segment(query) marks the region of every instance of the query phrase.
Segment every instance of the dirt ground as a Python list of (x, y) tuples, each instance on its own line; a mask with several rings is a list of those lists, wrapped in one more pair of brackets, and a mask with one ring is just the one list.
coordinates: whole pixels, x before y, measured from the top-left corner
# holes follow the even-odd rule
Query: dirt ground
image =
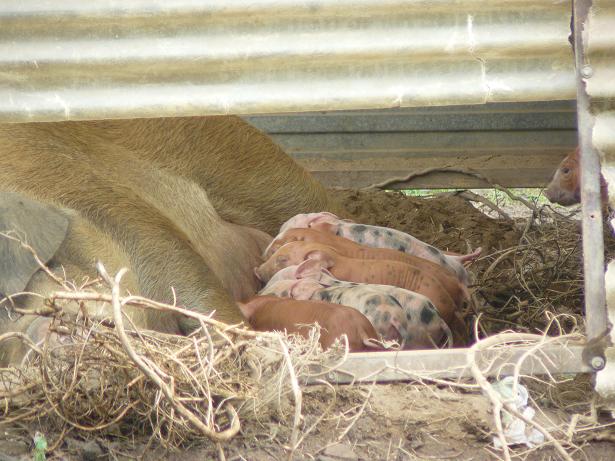
[[(310, 459), (322, 461), (378, 460), (472, 460), (477, 461), (498, 459), (499, 452), (492, 450), (490, 430), (492, 426), (491, 410), (487, 399), (477, 393), (468, 393), (439, 388), (397, 383), (389, 385), (338, 387), (332, 402), (333, 389), (325, 386), (315, 386), (304, 389), (303, 428), (315, 426), (302, 442), (293, 459)], [(201, 441), (184, 447), (178, 451), (167, 451), (153, 444), (148, 447), (146, 438), (127, 439), (119, 434), (115, 437), (87, 437), (67, 435), (64, 443), (49, 459), (89, 460), (102, 459), (134, 459), (140, 457), (150, 460), (176, 460), (191, 461), (215, 459), (267, 461), (288, 460), (289, 454), (282, 442), (290, 436), (290, 413), (287, 419), (265, 421), (261, 424), (245, 428), (232, 442), (219, 446)], [(570, 452), (574, 460), (611, 461), (615, 452), (615, 430), (596, 430), (576, 441), (579, 448)], [(0, 460), (30, 459), (31, 442), (24, 428), (15, 428), (3, 431), (0, 443)], [(553, 460), (562, 459), (551, 448), (535, 449), (520, 447), (515, 450), (518, 459), (537, 460)], [(572, 414), (552, 408), (542, 408), (548, 417), (563, 423), (570, 422)]]
[(358, 221), (370, 224), (395, 228), (406, 232), (443, 250), (462, 252), (481, 247), (487, 252), (510, 247), (519, 241), (520, 233), (513, 223), (493, 219), (480, 212), (466, 200), (455, 196), (446, 196), (430, 199), (407, 196), (399, 192), (349, 190), (339, 189), (332, 192), (342, 200), (345, 208), (353, 215), (359, 217)]
[[(476, 304), (465, 320), (471, 322), (479, 312), (496, 320), (484, 322), (483, 332), (489, 334), (514, 326), (521, 331), (537, 331), (546, 323), (540, 318), (546, 308), (579, 317), (582, 301), (577, 224), (565, 224), (566, 237), (560, 235), (564, 228), (557, 226), (555, 238), (536, 222), (532, 228), (524, 220), (498, 220), (488, 217), (462, 198), (451, 196), (430, 200), (379, 191), (335, 190), (345, 207), (363, 222), (397, 228), (445, 250), (463, 252), (482, 247), (484, 256), (470, 268), (475, 280)], [(492, 448), (493, 418), (489, 401), (479, 391), (412, 383), (396, 383), (371, 386), (343, 386), (317, 385), (304, 387), (300, 443), (292, 458), (325, 461), (376, 460), (497, 460), (502, 454)], [(275, 413), (244, 425), (240, 434), (228, 443), (217, 445), (204, 441), (188, 442), (178, 450), (167, 451), (145, 435), (133, 435), (125, 423), (107, 432), (106, 437), (70, 430), (48, 459), (181, 459), (185, 461), (208, 459), (245, 460), (289, 460), (288, 442), (291, 436), (292, 406), (289, 397), (281, 400)], [(590, 405), (591, 387), (588, 377), (581, 376), (554, 387), (525, 381), (538, 413), (536, 418), (547, 427), (559, 426), (558, 439), (565, 440), (567, 427), (576, 447), (567, 445), (573, 460), (611, 460), (615, 454), (615, 431), (603, 414), (599, 420), (604, 427), (598, 428)], [(52, 433), (42, 420), (39, 425), (0, 424), (0, 460), (32, 459), (32, 438), (35, 431), (43, 431), (51, 447), (61, 434)], [(548, 248), (545, 242), (558, 241), (556, 256), (544, 249), (539, 259), (541, 266), (566, 267), (547, 280), (529, 279), (522, 267), (538, 267), (535, 258), (518, 265), (514, 255), (525, 258), (524, 251), (531, 251), (533, 244)], [(519, 446), (514, 452), (517, 459), (539, 460), (562, 459), (552, 448), (534, 449)], [(516, 247), (507, 263), (499, 256)], [(511, 282), (515, 274), (521, 274), (518, 285)], [(563, 327), (578, 327), (574, 320)], [(482, 277), (487, 270), (492, 275)]]

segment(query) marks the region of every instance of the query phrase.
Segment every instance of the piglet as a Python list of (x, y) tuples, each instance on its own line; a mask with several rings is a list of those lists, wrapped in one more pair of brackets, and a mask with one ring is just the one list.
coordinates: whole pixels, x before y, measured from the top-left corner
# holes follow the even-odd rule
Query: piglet
[(326, 232), (322, 232), (309, 228), (291, 228), (276, 237), (264, 252), (265, 261), (282, 246), (290, 242), (298, 241), (322, 244), (332, 248), (342, 256), (355, 259), (372, 259), (396, 261), (403, 262), (433, 275), (445, 286), (451, 286), (450, 290), (459, 290), (460, 281), (453, 270), (423, 258), (388, 248), (375, 248), (359, 244), (351, 240)]
[(350, 221), (341, 219), (329, 212), (322, 212), (296, 215), (281, 226), (281, 233), (292, 228), (310, 228), (318, 231), (331, 233), (371, 247), (388, 248), (421, 257), (448, 268), (458, 275), (461, 281), (467, 285), (468, 275), (462, 263), (476, 259), (482, 253), (480, 248), (467, 255), (447, 255), (436, 248), (410, 235), (398, 230), (382, 227), (355, 223)]
[(457, 308), (462, 306), (466, 300), (466, 294), (459, 283), (450, 286), (451, 294), (433, 274), (401, 262), (384, 260), (359, 260), (341, 256), (331, 247), (315, 243), (297, 241), (288, 243), (279, 248), (269, 259), (255, 270), (257, 277), (264, 282), (268, 282), (275, 273), (284, 268), (291, 265), (296, 265), (308, 259), (314, 259), (320, 261), (321, 266), (330, 271), (339, 280), (365, 283), (397, 286), (423, 295), (430, 299), (437, 308), (443, 318), (447, 320), (453, 315)]
[(350, 351), (354, 352), (381, 349), (374, 341), (379, 336), (368, 319), (358, 311), (346, 306), (319, 301), (298, 300), (271, 296), (255, 296), (245, 303), (239, 303), (240, 310), (254, 330), (261, 331), (285, 331), (291, 334), (298, 334), (307, 338), (312, 324), (317, 323), (321, 326), (319, 342), (323, 349), (328, 349), (341, 335), (346, 335)]
[[(559, 204), (565, 206), (569, 206), (580, 203), (581, 199), (581, 183), (580, 154), (579, 147), (563, 159), (556, 170), (552, 179), (544, 193), (547, 198), (550, 202)], [(601, 173), (600, 178), (600, 186), (601, 198), (603, 207), (608, 206), (608, 187), (604, 177)]]
[(279, 279), (264, 288), (260, 293), (304, 300), (319, 300), (353, 307), (367, 317), (384, 341), (396, 341), (405, 349), (416, 349), (437, 347), (446, 338), (450, 347), (452, 343), (452, 334), (450, 329), (440, 316), (431, 301), (422, 295), (395, 287), (382, 285), (362, 284), (337, 280), (325, 270), (321, 272), (317, 261), (307, 261), (300, 265), (285, 269), (284, 274), (294, 279)]

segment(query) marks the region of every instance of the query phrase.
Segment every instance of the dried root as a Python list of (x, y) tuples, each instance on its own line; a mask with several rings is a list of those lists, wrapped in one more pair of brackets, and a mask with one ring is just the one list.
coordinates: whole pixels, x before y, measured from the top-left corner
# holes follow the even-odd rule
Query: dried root
[[(268, 414), (286, 410), (279, 404), (289, 395), (293, 394), (295, 404), (293, 429), (289, 450), (294, 450), (299, 439), (301, 408), (301, 383), (319, 374), (314, 364), (334, 364), (348, 352), (343, 344), (324, 353), (318, 344), (318, 330), (308, 340), (274, 333), (259, 333), (247, 329), (242, 325), (227, 325), (201, 314), (134, 296), (121, 296), (120, 284), (124, 269), (112, 279), (100, 264), (99, 273), (111, 290), (111, 294), (91, 291), (60, 291), (51, 296), (53, 305), (65, 302), (83, 305), (89, 301), (108, 303), (112, 308), (111, 318), (91, 319), (83, 308), (77, 317), (58, 310), (46, 339), (42, 345), (33, 344), (25, 335), (14, 333), (1, 336), (0, 340), (19, 338), (33, 349), (20, 367), (0, 369), (0, 399), (3, 423), (25, 423), (44, 420), (61, 431), (72, 430), (101, 434), (125, 433), (150, 434), (164, 446), (177, 447), (192, 439), (207, 438), (215, 442), (226, 442), (240, 431), (241, 421), (262, 419)], [(126, 306), (170, 311), (197, 319), (202, 327), (187, 337), (138, 330), (129, 323), (123, 311)]]

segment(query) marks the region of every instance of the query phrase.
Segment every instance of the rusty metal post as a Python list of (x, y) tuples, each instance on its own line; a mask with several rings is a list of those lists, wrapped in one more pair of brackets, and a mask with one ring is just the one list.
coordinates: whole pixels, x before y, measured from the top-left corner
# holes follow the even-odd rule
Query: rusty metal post
[[(578, 132), (580, 151), (582, 220), (585, 292), (585, 312), (588, 343), (592, 344), (605, 335), (608, 323), (604, 277), (604, 253), (603, 230), (600, 185), (600, 161), (592, 143), (592, 132), (594, 121), (590, 111), (590, 101), (585, 86), (586, 79), (591, 78), (593, 71), (586, 59), (583, 41), (583, 32), (592, 0), (574, 0), (574, 43), (576, 71)], [(602, 369), (605, 364), (604, 353), (598, 348), (594, 348), (585, 356), (588, 363), (594, 370)]]

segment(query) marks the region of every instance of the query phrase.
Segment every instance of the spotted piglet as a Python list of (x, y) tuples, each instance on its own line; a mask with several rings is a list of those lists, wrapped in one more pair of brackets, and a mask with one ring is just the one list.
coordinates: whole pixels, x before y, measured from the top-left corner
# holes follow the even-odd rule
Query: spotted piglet
[(355, 223), (350, 221), (341, 219), (329, 212), (322, 212), (296, 215), (281, 226), (280, 234), (291, 228), (310, 228), (318, 231), (331, 233), (370, 247), (388, 248), (400, 251), (423, 258), (436, 263), (451, 270), (457, 275), (461, 282), (467, 285), (468, 281), (468, 274), (463, 265), (464, 262), (476, 259), (480, 254), (480, 248), (467, 255), (448, 255), (436, 248), (412, 236), (401, 231), (389, 228)]
[(260, 293), (262, 295), (272, 295), (302, 300), (318, 300), (353, 307), (367, 317), (383, 340), (398, 342), (403, 349), (421, 349), (439, 347), (446, 338), (448, 347), (452, 347), (452, 334), (450, 328), (442, 319), (429, 299), (417, 293), (391, 286), (346, 282), (335, 279), (314, 260), (308, 260), (297, 266), (290, 266), (277, 273)]

